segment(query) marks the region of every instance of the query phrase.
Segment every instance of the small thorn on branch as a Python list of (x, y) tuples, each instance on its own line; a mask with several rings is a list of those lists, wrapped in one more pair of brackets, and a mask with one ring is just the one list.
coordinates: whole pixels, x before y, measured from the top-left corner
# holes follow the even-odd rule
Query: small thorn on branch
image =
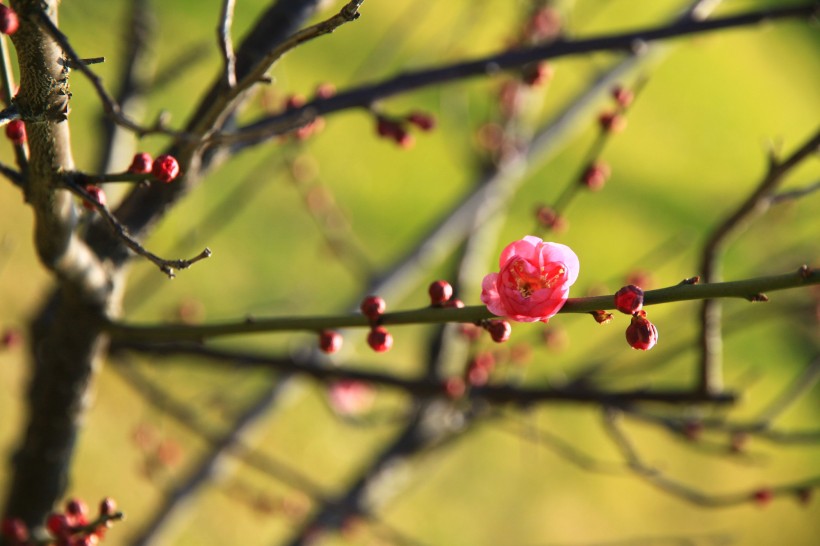
[(700, 282), (700, 278), (699, 276), (696, 276), (688, 278), (682, 280), (679, 284), (680, 285), (694, 285), (699, 283)]
[(762, 293), (758, 293), (750, 296), (746, 299), (751, 302), (768, 302), (769, 300), (768, 296), (767, 295)]
[(805, 264), (800, 267), (798, 271), (798, 275), (805, 280), (808, 280), (811, 276), (813, 272), (811, 268), (807, 265), (806, 266)]

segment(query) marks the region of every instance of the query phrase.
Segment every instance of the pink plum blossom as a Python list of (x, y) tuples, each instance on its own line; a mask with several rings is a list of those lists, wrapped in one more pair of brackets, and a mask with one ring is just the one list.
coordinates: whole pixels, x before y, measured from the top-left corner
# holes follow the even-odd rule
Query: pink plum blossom
[(500, 272), (487, 274), (483, 280), (481, 299), (493, 314), (521, 322), (547, 321), (558, 312), (567, 300), (570, 286), (576, 281), (579, 270), (579, 260), (575, 253), (566, 245), (542, 241), (539, 237), (527, 236), (510, 244), (502, 251), (499, 261)]

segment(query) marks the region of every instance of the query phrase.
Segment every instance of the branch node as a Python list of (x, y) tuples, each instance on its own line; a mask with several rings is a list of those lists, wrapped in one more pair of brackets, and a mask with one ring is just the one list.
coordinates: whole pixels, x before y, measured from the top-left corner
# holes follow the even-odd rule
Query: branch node
[(768, 302), (769, 300), (768, 296), (766, 294), (762, 293), (758, 293), (750, 296), (746, 299), (751, 302)]
[(679, 286), (682, 285), (694, 285), (699, 283), (700, 281), (700, 276), (696, 276), (688, 278), (682, 280), (679, 284)]
[(798, 274), (802, 279), (807, 280), (812, 276), (813, 270), (808, 265), (804, 264), (799, 268), (798, 273)]

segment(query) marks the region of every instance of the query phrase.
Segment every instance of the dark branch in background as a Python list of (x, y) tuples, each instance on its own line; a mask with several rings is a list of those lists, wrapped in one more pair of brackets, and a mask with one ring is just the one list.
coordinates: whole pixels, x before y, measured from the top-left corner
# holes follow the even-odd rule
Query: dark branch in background
[[(139, 371), (139, 364), (130, 359), (117, 358), (112, 361), (112, 369), (150, 404), (171, 418), (180, 425), (192, 432), (213, 446), (227, 444), (224, 440), (225, 434), (221, 431), (205, 422), (201, 411), (192, 407), (188, 402), (175, 397), (172, 391), (161, 387)], [(228, 453), (254, 468), (289, 486), (299, 490), (315, 498), (323, 498), (324, 494), (322, 487), (308, 476), (299, 472), (286, 463), (254, 450), (245, 444), (235, 435), (230, 447)], [(262, 400), (269, 400), (269, 393), (277, 393), (279, 388), (276, 384), (272, 383), (268, 392), (251, 406), (259, 409)], [(283, 376), (279, 376), (275, 381), (281, 383)], [(236, 428), (232, 424), (231, 431)]]
[[(268, 356), (256, 353), (206, 347), (194, 344), (145, 344), (126, 342), (112, 344), (112, 352), (124, 350), (152, 356), (154, 360), (183, 355), (199, 357), (204, 360), (229, 365), (233, 368), (261, 368), (308, 376), (321, 381), (328, 382), (340, 379), (350, 379), (400, 390), (419, 398), (446, 396), (446, 381), (427, 377), (419, 379), (399, 377), (393, 374), (337, 367), (328, 367), (311, 360), (302, 361), (289, 357)], [(732, 404), (735, 400), (735, 395), (727, 392), (714, 395), (688, 391), (639, 389), (613, 392), (594, 390), (547, 388), (532, 388), (507, 385), (489, 385), (470, 389), (467, 396), (493, 403), (527, 406), (536, 403), (630, 404), (640, 402), (653, 402), (675, 404), (698, 402), (721, 404)]]
[(770, 199), (771, 204), (776, 204), (797, 199), (808, 196), (815, 192), (820, 191), (820, 181), (795, 190), (785, 191), (772, 195)]
[[(186, 404), (175, 403), (178, 421), (206, 438), (211, 445), (211, 449), (196, 462), (186, 476), (182, 477), (174, 488), (156, 508), (153, 515), (135, 538), (131, 542), (132, 546), (151, 544), (168, 524), (170, 520), (176, 513), (173, 509), (181, 500), (195, 494), (210, 482), (219, 472), (229, 456), (238, 456), (248, 465), (281, 479), (316, 498), (322, 498), (321, 489), (312, 480), (281, 463), (259, 453), (255, 453), (244, 446), (242, 440), (267, 414), (278, 399), (283, 383), (279, 382), (270, 388), (264, 396), (242, 412), (240, 416), (234, 420), (230, 429), (224, 433), (209, 433), (200, 426), (193, 425), (198, 419), (191, 420), (190, 411)], [(120, 374), (129, 374), (129, 381), (134, 385), (138, 377), (124, 365), (120, 365)], [(144, 380), (139, 380), (140, 392), (144, 393), (149, 386)], [(166, 396), (163, 403), (171, 401)], [(158, 394), (157, 390), (152, 390), (153, 394)]]
[(91, 204), (102, 216), (111, 229), (134, 253), (147, 259), (153, 263), (170, 278), (175, 278), (175, 269), (186, 269), (195, 263), (211, 256), (211, 250), (206, 248), (198, 255), (190, 259), (182, 259), (170, 260), (159, 257), (146, 249), (128, 233), (127, 229), (119, 222), (109, 210), (80, 186), (67, 178), (63, 180), (67, 188), (80, 197), (86, 202)]
[[(666, 476), (660, 470), (649, 465), (641, 458), (635, 446), (623, 430), (619, 422), (621, 415), (617, 409), (611, 408), (604, 411), (604, 427), (617, 446), (631, 470), (648, 483), (664, 492), (681, 498), (698, 505), (710, 507), (725, 507), (754, 502), (758, 499), (761, 490), (752, 490), (745, 492), (719, 495), (707, 493)], [(776, 496), (799, 496), (801, 492), (820, 487), (820, 476), (815, 476), (799, 481), (766, 488), (766, 493), (769, 498)]]
[[(700, 266), (700, 270), (703, 280), (708, 283), (719, 281), (721, 277), (721, 257), (728, 238), (743, 231), (753, 219), (764, 213), (772, 203), (772, 195), (788, 173), (805, 159), (817, 152), (820, 145), (820, 131), (818, 131), (786, 159), (780, 160), (771, 156), (768, 171), (754, 192), (712, 232), (704, 246)], [(700, 316), (700, 332), (701, 358), (699, 376), (699, 388), (705, 392), (719, 392), (722, 388), (722, 348), (721, 325), (722, 306), (719, 301), (708, 299), (701, 305)]]
[(612, 35), (568, 41), (560, 40), (541, 46), (504, 52), (468, 62), (458, 63), (437, 68), (408, 72), (385, 81), (348, 90), (326, 99), (317, 99), (286, 113), (261, 119), (230, 133), (215, 135), (212, 140), (216, 143), (229, 143), (246, 140), (259, 141), (284, 133), (321, 115), (345, 109), (359, 107), (369, 108), (373, 102), (384, 98), (435, 84), (440, 84), (473, 77), (491, 75), (504, 70), (516, 69), (533, 62), (601, 51), (640, 52), (648, 43), (671, 38), (756, 24), (763, 21), (799, 17), (810, 18), (817, 10), (816, 4), (794, 7), (768, 9), (703, 21), (684, 19), (664, 27), (647, 29)]

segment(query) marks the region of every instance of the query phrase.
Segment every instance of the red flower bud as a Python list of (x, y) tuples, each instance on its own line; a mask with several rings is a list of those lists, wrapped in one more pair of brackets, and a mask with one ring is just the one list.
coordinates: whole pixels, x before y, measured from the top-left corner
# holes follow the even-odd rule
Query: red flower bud
[(46, 525), (47, 530), (55, 537), (58, 538), (68, 537), (70, 534), (71, 524), (68, 518), (65, 514), (57, 513), (53, 513), (47, 518)]
[(631, 104), (634, 99), (634, 94), (632, 91), (621, 86), (615, 86), (612, 90), (612, 95), (613, 97), (621, 108), (627, 108)]
[(0, 3), (0, 33), (11, 35), (17, 31), (19, 27), (19, 20), (16, 12), (12, 9)]
[(646, 312), (642, 310), (635, 313), (632, 318), (630, 325), (626, 328), (626, 340), (633, 349), (642, 350), (649, 350), (658, 342), (658, 332), (656, 327), (646, 317)]
[(450, 300), (453, 295), (453, 288), (447, 281), (439, 280), (432, 283), (429, 287), (428, 291), (431, 301), (431, 305), (435, 306), (439, 306)]
[(459, 377), (449, 377), (445, 382), (444, 386), (445, 392), (448, 397), (452, 399), (457, 399), (464, 395), (466, 391), (466, 387), (465, 383), (463, 379)]
[(7, 518), (2, 521), (0, 528), (2, 535), (10, 539), (13, 543), (22, 544), (29, 540), (29, 532), (27, 526), (20, 518)]
[(341, 349), (343, 342), (342, 336), (338, 332), (330, 330), (323, 330), (319, 336), (319, 347), (322, 352), (329, 354), (336, 353)]
[(22, 335), (18, 329), (14, 328), (7, 328), (0, 337), (0, 348), (9, 349), (17, 347), (22, 341)]
[(392, 348), (393, 342), (392, 336), (384, 326), (378, 326), (370, 330), (367, 339), (368, 344), (375, 352), (384, 352), (388, 351)]
[(316, 98), (323, 99), (328, 99), (336, 94), (336, 88), (334, 84), (327, 82), (321, 83), (317, 86), (315, 94)]
[(528, 66), (524, 71), (522, 79), (525, 84), (532, 87), (536, 87), (548, 83), (552, 78), (554, 72), (551, 65), (546, 62), (539, 62), (535, 64)]
[(6, 135), (13, 144), (17, 145), (21, 145), (26, 142), (27, 138), (25, 124), (21, 119), (14, 119), (7, 124), (5, 131)]
[(287, 97), (285, 103), (285, 109), (287, 110), (296, 109), (301, 107), (307, 102), (303, 96), (296, 94)]
[(158, 157), (153, 161), (152, 172), (153, 176), (162, 182), (169, 183), (176, 179), (179, 174), (180, 170), (177, 160), (173, 156), (165, 154)]
[(626, 128), (627, 122), (626, 118), (621, 114), (610, 112), (605, 112), (599, 116), (599, 123), (602, 129), (606, 132), (613, 133), (617, 133), (622, 131)]
[(381, 315), (385, 312), (386, 306), (386, 302), (381, 297), (375, 296), (368, 296), (361, 302), (360, 309), (363, 314), (373, 322), (379, 319)]
[(642, 309), (644, 295), (643, 291), (640, 287), (633, 285), (627, 285), (618, 290), (614, 295), (615, 307), (623, 313), (631, 315)]
[(597, 191), (603, 188), (611, 172), (610, 167), (604, 161), (599, 161), (592, 164), (587, 168), (582, 177), (582, 183), (593, 191)]
[[(95, 185), (87, 185), (85, 188), (86, 192), (99, 203), (104, 206), (106, 205), (106, 196), (103, 190), (99, 187)], [(95, 210), (95, 206), (87, 200), (85, 198), (82, 202), (82, 206), (88, 210), (92, 211)]]
[(413, 112), (406, 117), (407, 121), (424, 131), (430, 131), (435, 128), (436, 122), (434, 117), (424, 112)]
[(135, 154), (131, 164), (127, 170), (127, 172), (137, 174), (146, 174), (151, 173), (153, 164), (153, 159), (151, 155), (144, 152)]
[(494, 342), (500, 343), (508, 341), (511, 334), (511, 327), (510, 323), (504, 320), (491, 320), (487, 322), (486, 328)]
[(568, 223), (565, 217), (558, 215), (552, 208), (545, 205), (541, 205), (536, 208), (535, 214), (537, 222), (543, 227), (558, 233), (566, 231)]
[(762, 507), (767, 505), (774, 499), (774, 494), (772, 490), (768, 488), (762, 488), (752, 493), (752, 498), (758, 505)]
[(100, 515), (107, 516), (113, 515), (116, 510), (116, 503), (114, 499), (110, 497), (105, 497), (100, 503), (99, 511)]

